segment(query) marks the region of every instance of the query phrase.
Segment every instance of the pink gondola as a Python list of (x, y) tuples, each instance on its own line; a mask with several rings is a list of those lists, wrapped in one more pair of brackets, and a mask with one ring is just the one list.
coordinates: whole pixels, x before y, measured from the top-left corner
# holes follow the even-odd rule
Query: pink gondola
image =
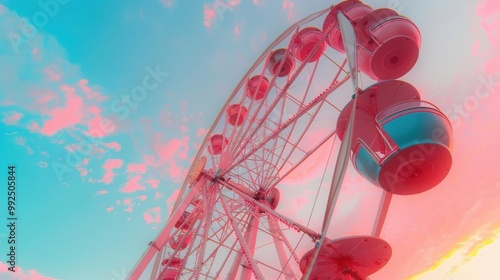
[(287, 54), (287, 49), (282, 48), (276, 50), (272, 52), (269, 58), (268, 67), (269, 72), (273, 75), (277, 75), (279, 77), (283, 77), (289, 75), (293, 70), (295, 66), (295, 61), (293, 56), (291, 52)]
[[(316, 48), (316, 51), (312, 55), (308, 62), (314, 62), (318, 60), (321, 56), (325, 50), (327, 44), (324, 40), (320, 45), (319, 43), (321, 39), (323, 37), (323, 33), (318, 28), (314, 27), (309, 27), (302, 29), (299, 33), (294, 36), (293, 43), (293, 54), (299, 61), (304, 62), (307, 58), (313, 51)], [(319, 44), (319, 47), (315, 47)]]

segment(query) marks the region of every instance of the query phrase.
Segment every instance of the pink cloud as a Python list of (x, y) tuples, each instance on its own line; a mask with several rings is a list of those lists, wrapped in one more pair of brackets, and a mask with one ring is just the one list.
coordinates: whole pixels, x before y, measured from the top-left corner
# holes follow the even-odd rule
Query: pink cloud
[(203, 128), (199, 128), (197, 132), (197, 137), (204, 137), (207, 133), (208, 132), (207, 129)]
[(121, 168), (123, 164), (123, 160), (119, 159), (108, 159), (103, 166), (103, 168), (108, 169), (110, 169)]
[(143, 215), (144, 219), (145, 220), (147, 224), (152, 223), (153, 219), (151, 215), (147, 212), (146, 211)]
[[(57, 73), (50, 67), (45, 67), (43, 71), (45, 75), (49, 80), (54, 81), (60, 81), (61, 79), (61, 75)], [(54, 68), (56, 67), (51, 67)]]
[(12, 275), (13, 279), (26, 280), (55, 280), (55, 278), (52, 278), (41, 275), (38, 271), (33, 269), (25, 270), (17, 266), (16, 265), (15, 272), (8, 271), (9, 265), (6, 264), (2, 262), (0, 262), (0, 278), (4, 279), (5, 278), (1, 276), (2, 274), (7, 275)]
[(487, 0), (483, 1), (477, 5), (476, 12), (481, 22), (489, 40), (492, 45), (496, 47), (500, 46), (500, 30), (499, 32), (500, 24), (500, 17), (497, 16), (500, 12), (500, 2), (493, 0)]
[(209, 4), (204, 4), (204, 23), (205, 27), (210, 28), (212, 24), (212, 22), (215, 18), (216, 16), (216, 12), (214, 8)]
[(24, 276), (19, 277), (19, 279), (26, 280), (51, 280), (55, 278), (46, 277), (40, 274), (35, 270), (27, 270), (27, 271)]
[(14, 141), (15, 141), (17, 145), (24, 147), (26, 146), (26, 141), (28, 140), (24, 137), (20, 136), (16, 136), (14, 139)]
[(93, 91), (88, 87), (88, 80), (84, 79), (82, 79), (78, 81), (77, 84), (82, 90), (82, 91), (87, 92)]
[(80, 176), (86, 176), (88, 174), (88, 170), (83, 166), (86, 166), (88, 164), (89, 160), (88, 158), (84, 158), (76, 167), (76, 169), (80, 172)]
[(171, 140), (166, 143), (161, 134), (155, 134), (153, 142), (153, 147), (156, 156), (148, 155), (143, 157), (145, 163), (149, 166), (158, 167), (163, 169), (162, 172), (169, 175), (176, 182), (182, 181), (186, 173), (186, 168), (179, 165), (179, 160), (186, 160), (189, 149), (188, 143), (189, 141), (189, 137), (185, 135), (182, 139), (176, 138)]
[(175, 160), (171, 160), (167, 168), (167, 171), (170, 176), (174, 182), (179, 183), (181, 183), (184, 179), (186, 175), (187, 171), (186, 168), (182, 167), (183, 166), (178, 166), (176, 161)]
[(37, 123), (33, 122), (32, 123), (27, 126), (29, 127), (27, 127), (30, 132), (34, 132), (39, 131), (40, 127), (41, 126)]
[(180, 192), (180, 189), (177, 189), (173, 191), (172, 195), (168, 198), (166, 202), (169, 209), (169, 213), (171, 213), (173, 208), (174, 204), (178, 197)]
[(114, 207), (112, 206), (105, 209), (107, 210), (105, 211), (110, 212), (114, 210)]
[(238, 25), (235, 25), (234, 27), (234, 31), (236, 35), (240, 35), (240, 30)]
[(226, 4), (227, 6), (228, 4), (228, 6), (233, 8), (240, 4), (240, 0), (229, 0)]
[(294, 6), (295, 6), (293, 1), (289, 0), (283, 0), (282, 5), (282, 9), (287, 12), (287, 19), (289, 19), (289, 20), (293, 17), (294, 11)]
[(147, 165), (153, 166), (157, 166), (155, 159), (156, 158), (152, 155), (146, 155), (142, 157), (144, 158), (143, 159)]
[(86, 134), (91, 136), (100, 138), (106, 136), (107, 136), (114, 132), (114, 126), (112, 125), (108, 125), (100, 115), (96, 115), (92, 118), (91, 118), (87, 125), (88, 129), (87, 133)]
[(96, 192), (96, 195), (103, 195), (108, 194), (108, 191), (106, 190), (100, 190)]
[[(497, 73), (500, 73), (500, 55), (498, 56), (493, 57), (486, 62), (484, 68), (484, 72), (487, 74), (489, 74), (493, 75)], [(500, 26), (499, 27), (500, 29)]]
[(481, 45), (481, 41), (480, 40), (476, 40), (472, 46), (472, 56), (475, 57), (476, 57), (479, 51)]
[(478, 4), (476, 10), (478, 15), (486, 17), (493, 16), (497, 15), (497, 14), (500, 9), (500, 4), (498, 1), (492, 0), (485, 0), (487, 1), (483, 1)]
[[(33, 98), (34, 98), (37, 104), (44, 105), (50, 102), (52, 102), (56, 100), (57, 99), (57, 95), (54, 92), (50, 91), (43, 90), (39, 90), (33, 94)], [(75, 91), (71, 92), (74, 93), (74, 92)]]
[[(91, 89), (88, 85), (86, 80), (80, 80), (75, 87), (63, 83), (59, 88), (60, 92), (53, 92), (42, 89), (35, 92), (33, 96), (39, 111), (44, 116), (45, 120), (38, 132), (50, 136), (64, 128), (71, 127), (78, 124), (86, 126), (88, 135), (103, 137), (112, 133), (114, 129), (113, 125), (109, 125), (100, 115), (101, 111), (94, 101), (101, 102), (106, 99), (100, 93)], [(49, 67), (44, 70), (45, 75), (52, 80), (56, 80), (61, 79), (54, 67)], [(90, 99), (94, 102), (89, 103)], [(62, 94), (62, 98), (58, 97)]]
[[(484, 44), (490, 47), (487, 53), (489, 58), (486, 62), (484, 68), (485, 74), (490, 75), (495, 75), (500, 72), (500, 68), (499, 64), (500, 60), (499, 50), (500, 44), (500, 17), (498, 16), (500, 13), (500, 2), (493, 0), (486, 0), (477, 4), (476, 9), (476, 13), (480, 21), (489, 43)], [(478, 45), (481, 43), (477, 43)]]
[(172, 158), (177, 157), (181, 159), (186, 159), (187, 157), (189, 137), (185, 136), (181, 139), (174, 138), (165, 145), (162, 145), (163, 141), (161, 134), (157, 134), (154, 140), (155, 142), (155, 150), (162, 161), (162, 162), (166, 162), (171, 160)]
[(89, 112), (93, 114), (98, 114), (102, 111), (101, 110), (98, 106), (89, 106), (88, 111)]
[(160, 0), (160, 2), (161, 2), (163, 6), (168, 8), (173, 6), (174, 2), (174, 0)]
[(147, 197), (146, 195), (142, 195), (137, 197), (135, 197), (142, 201), (144, 201), (148, 198)]
[(131, 198), (127, 198), (123, 200), (124, 205), (132, 205), (132, 199)]
[(8, 125), (14, 125), (18, 124), (19, 120), (23, 117), (23, 114), (19, 112), (8, 112), (3, 114), (4, 118), (3, 117), (3, 122)]
[(230, 1), (222, 0), (217, 0), (210, 4), (204, 4), (204, 23), (205, 27), (210, 28), (217, 14), (220, 16), (225, 12), (229, 10), (231, 10), (235, 7), (240, 4), (240, 0), (228, 0)]
[(45, 121), (40, 131), (43, 134), (50, 136), (54, 135), (55, 133), (64, 128), (72, 126), (81, 122), (83, 118), (82, 108), (83, 106), (83, 102), (82, 98), (72, 93), (66, 92), (66, 107), (57, 107), (50, 110), (45, 114), (49, 116), (49, 120)]
[[(3, 66), (9, 69), (14, 69), (12, 73), (30, 66), (37, 67), (41, 75), (30, 75), (23, 77), (14, 74), (6, 76), (11, 84), (9, 87), (18, 91), (15, 95), (10, 95), (6, 101), (23, 109), (24, 115), (37, 120), (30, 120), (24, 125), (29, 126), (30, 131), (50, 136), (65, 128), (77, 126), (87, 126), (89, 120), (94, 116), (88, 112), (89, 107), (98, 107), (105, 98), (98, 92), (88, 86), (88, 81), (82, 80), (76, 85), (72, 84), (81, 74), (78, 66), (70, 63), (66, 58), (66, 54), (56, 40), (42, 34), (38, 34), (36, 42), (25, 44), (23, 51), (26, 55), (17, 56), (15, 60), (10, 60)], [(15, 12), (9, 11), (7, 20), (19, 31), (21, 19)], [(13, 46), (16, 50), (18, 46)]]
[(140, 175), (136, 175), (138, 176), (131, 177), (126, 183), (124, 187), (119, 191), (126, 193), (132, 193), (141, 190), (145, 190), (145, 186), (144, 188), (140, 183), (140, 181), (142, 177)]
[(146, 182), (152, 186), (150, 187), (154, 189), (158, 188), (159, 184), (159, 180), (155, 179), (150, 179)]
[(80, 79), (77, 84), (82, 92), (83, 92), (88, 99), (94, 99), (98, 101), (102, 101), (106, 99), (100, 92), (94, 90), (90, 87), (88, 85), (88, 81), (85, 79)]
[(112, 141), (114, 142), (106, 143), (102, 143), (104, 146), (108, 148), (116, 151), (120, 151), (121, 150), (121, 146), (118, 142)]
[(60, 86), (60, 90), (68, 94), (74, 94), (76, 92), (76, 88), (75, 87), (69, 86), (65, 84), (64, 84)]
[(160, 207), (157, 207), (149, 209), (143, 214), (144, 220), (145, 220), (147, 224), (154, 223), (159, 224), (157, 223), (161, 223), (160, 211)]
[(35, 47), (31, 49), (31, 54), (33, 61), (34, 61), (38, 62), (42, 60), (42, 55), (41, 57), (40, 49)]
[(65, 146), (64, 149), (69, 152), (73, 152), (77, 151), (79, 147), (78, 146), (76, 143), (72, 143), (72, 144)]
[(133, 172), (137, 173), (142, 174), (146, 173), (147, 165), (145, 164), (134, 164), (132, 163), (127, 165), (127, 172)]
[(105, 171), (105, 173), (103, 177), (100, 181), (106, 184), (112, 183), (115, 176), (115, 174), (112, 169), (118, 169), (122, 167), (123, 163), (124, 162), (120, 159), (108, 159), (110, 160), (106, 160), (106, 161), (103, 166), (102, 166)]
[(156, 200), (157, 199), (163, 196), (160, 192), (156, 192), (155, 195), (154, 199)]
[(133, 212), (133, 208), (132, 207), (128, 207), (123, 211), (128, 212)]

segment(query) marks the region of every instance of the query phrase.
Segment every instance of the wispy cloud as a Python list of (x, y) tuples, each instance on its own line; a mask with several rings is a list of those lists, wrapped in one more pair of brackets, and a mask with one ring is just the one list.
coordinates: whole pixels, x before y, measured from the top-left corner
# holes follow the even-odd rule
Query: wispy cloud
[(240, 4), (240, 0), (215, 0), (211, 3), (204, 4), (204, 23), (205, 27), (210, 28), (212, 25), (213, 20), (217, 17), (222, 20), (224, 18), (224, 14), (228, 11), (233, 11), (235, 7)]
[(410, 280), (427, 279), (489, 279), (494, 275), (498, 275), (499, 270), (496, 262), (498, 254), (500, 254), (500, 228), (489, 232), (482, 229), (472, 235), (466, 238), (458, 244), (452, 250), (447, 253), (432, 266), (426, 270), (419, 273), (410, 278)]
[(139, 164), (131, 163), (127, 165), (127, 172), (132, 172), (142, 174), (146, 173), (147, 167), (147, 165), (143, 163), (141, 164)]
[(5, 124), (10, 125), (17, 125), (23, 116), (23, 114), (19, 112), (14, 111), (10, 111), (10, 112), (3, 113), (3, 118), (2, 120)]
[(115, 141), (113, 141), (109, 143), (102, 143), (103, 146), (107, 147), (107, 148), (112, 150), (119, 151), (121, 150), (121, 144)]
[(172, 194), (167, 200), (167, 204), (169, 213), (172, 213), (172, 210), (176, 200), (177, 200), (178, 197), (180, 192), (180, 189), (175, 189)]
[(103, 195), (108, 194), (108, 191), (106, 190), (100, 190), (98, 191), (97, 191), (95, 195)]
[(114, 178), (116, 175), (113, 170), (115, 169), (119, 169), (121, 168), (123, 164), (123, 160), (121, 159), (108, 159), (110, 160), (106, 160), (106, 161), (102, 167), (104, 169), (105, 173), (100, 181), (106, 184), (108, 184), (112, 183)]
[(160, 0), (160, 3), (165, 7), (169, 8), (173, 6), (174, 2), (174, 0)]
[(56, 82), (61, 80), (62, 76), (58, 73), (57, 74), (58, 69), (52, 69), (54, 68), (58, 68), (55, 66), (51, 67), (49, 66), (45, 68), (44, 68), (43, 72), (49, 80)]
[(15, 267), (15, 272), (8, 271), (9, 265), (2, 262), (0, 262), (0, 278), (8, 280), (8, 279), (17, 280), (55, 280), (55, 278), (44, 276), (41, 273), (34, 269), (25, 270), (19, 267)]
[(146, 190), (146, 189), (141, 183), (142, 176), (138, 175), (137, 175), (128, 179), (124, 186), (120, 191), (124, 193), (131, 193), (142, 190)]
[(282, 3), (282, 8), (287, 14), (287, 19), (291, 20), (294, 15), (295, 3), (291, 0), (283, 0)]
[(204, 15), (204, 23), (205, 27), (210, 28), (212, 24), (212, 22), (216, 17), (216, 12), (213, 6), (209, 4), (204, 4), (204, 11), (203, 9)]
[(155, 208), (148, 209), (145, 213), (144, 211), (143, 217), (147, 224), (153, 223), (157, 224), (161, 223), (160, 208), (161, 207), (153, 207)]

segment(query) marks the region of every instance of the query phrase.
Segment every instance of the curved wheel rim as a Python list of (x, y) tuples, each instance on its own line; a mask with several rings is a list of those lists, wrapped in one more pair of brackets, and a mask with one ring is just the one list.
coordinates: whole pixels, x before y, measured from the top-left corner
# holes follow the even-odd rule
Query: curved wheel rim
[[(342, 87), (349, 78), (342, 53), (333, 60), (329, 57), (323, 57), (309, 63), (309, 59), (296, 61), (295, 70), (285, 77), (271, 76), (267, 71), (268, 58), (272, 50), (285, 46), (287, 50), (285, 57), (291, 52), (291, 40), (298, 30), (330, 10), (325, 9), (293, 25), (272, 43), (245, 75), (224, 105), (201, 145), (186, 179), (182, 186), (169, 221), (157, 240), (158, 252), (149, 248), (139, 265), (144, 270), (155, 254), (157, 258), (156, 265), (152, 265), (153, 275), (160, 276), (172, 266), (169, 261), (159, 264), (167, 258), (177, 258), (182, 260), (177, 274), (178, 279), (217, 279), (224, 276), (247, 278), (253, 276), (262, 279), (298, 279), (300, 275), (297, 247), (301, 244), (312, 244), (301, 239), (306, 234), (314, 240), (319, 239), (320, 234), (270, 208), (273, 204), (266, 201), (266, 195), (274, 195), (272, 190), (311, 154), (335, 136), (335, 125), (327, 126), (320, 122), (321, 118), (329, 118), (334, 125), (341, 109), (350, 95), (351, 89)], [(259, 75), (266, 78), (270, 84), (266, 97), (253, 99), (245, 93), (245, 81)], [(176, 249), (168, 247), (167, 239), (174, 236), (193, 236), (189, 244), (182, 244), (182, 237)], [(307, 141), (312, 131), (324, 128), (319, 135), (313, 135), (318, 142), (312, 144)], [(181, 225), (174, 227), (186, 209), (190, 210), (191, 219), (185, 218)], [(325, 40), (326, 34), (311, 52), (311, 59)], [(325, 77), (320, 74), (327, 67), (337, 70)], [(330, 93), (343, 89), (346, 93), (335, 96)], [(195, 200), (202, 200), (203, 204), (193, 205)], [(297, 230), (297, 237), (290, 237)], [(244, 116), (244, 120), (240, 122), (240, 116)], [(215, 134), (217, 139), (211, 140)]]

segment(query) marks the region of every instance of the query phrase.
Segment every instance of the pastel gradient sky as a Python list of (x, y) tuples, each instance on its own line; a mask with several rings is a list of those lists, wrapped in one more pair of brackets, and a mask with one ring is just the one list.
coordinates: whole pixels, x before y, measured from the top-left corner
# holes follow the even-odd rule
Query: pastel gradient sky
[[(7, 248), (5, 231), (0, 231), (0, 279), (107, 279), (122, 280), (165, 222), (188, 168), (214, 119), (234, 87), (261, 52), (293, 22), (337, 2), (286, 0), (225, 0), (226, 9), (216, 10), (214, 1), (153, 0), (149, 1), (51, 0), (38, 3), (53, 3), (46, 7), (32, 1), (0, 0), (0, 182), (6, 182), (7, 165), (16, 165), (18, 192), (18, 273), (8, 273), (5, 253)], [(425, 193), (408, 197), (394, 197), (382, 235), (393, 247), (393, 257), (387, 266), (372, 276), (371, 280), (404, 279), (496, 279), (500, 273), (500, 169), (498, 142), (500, 131), (500, 2), (493, 0), (366, 0), (374, 8), (389, 7), (412, 19), (419, 26), (422, 36), (422, 46), (418, 63), (403, 79), (416, 86), (423, 97), (439, 106), (448, 116), (454, 127), (453, 167), (447, 178), (437, 187)], [(348, 188), (339, 204), (345, 217), (372, 216), (380, 192), (351, 170), (347, 178)], [(322, 157), (318, 155), (293, 174), (297, 187), (283, 195), (288, 199), (277, 210), (293, 217), (314, 195), (301, 192), (300, 185), (318, 179)], [(7, 189), (0, 191), (0, 219), (4, 230)], [(130, 95), (139, 87), (146, 88), (142, 99), (135, 99)]]

